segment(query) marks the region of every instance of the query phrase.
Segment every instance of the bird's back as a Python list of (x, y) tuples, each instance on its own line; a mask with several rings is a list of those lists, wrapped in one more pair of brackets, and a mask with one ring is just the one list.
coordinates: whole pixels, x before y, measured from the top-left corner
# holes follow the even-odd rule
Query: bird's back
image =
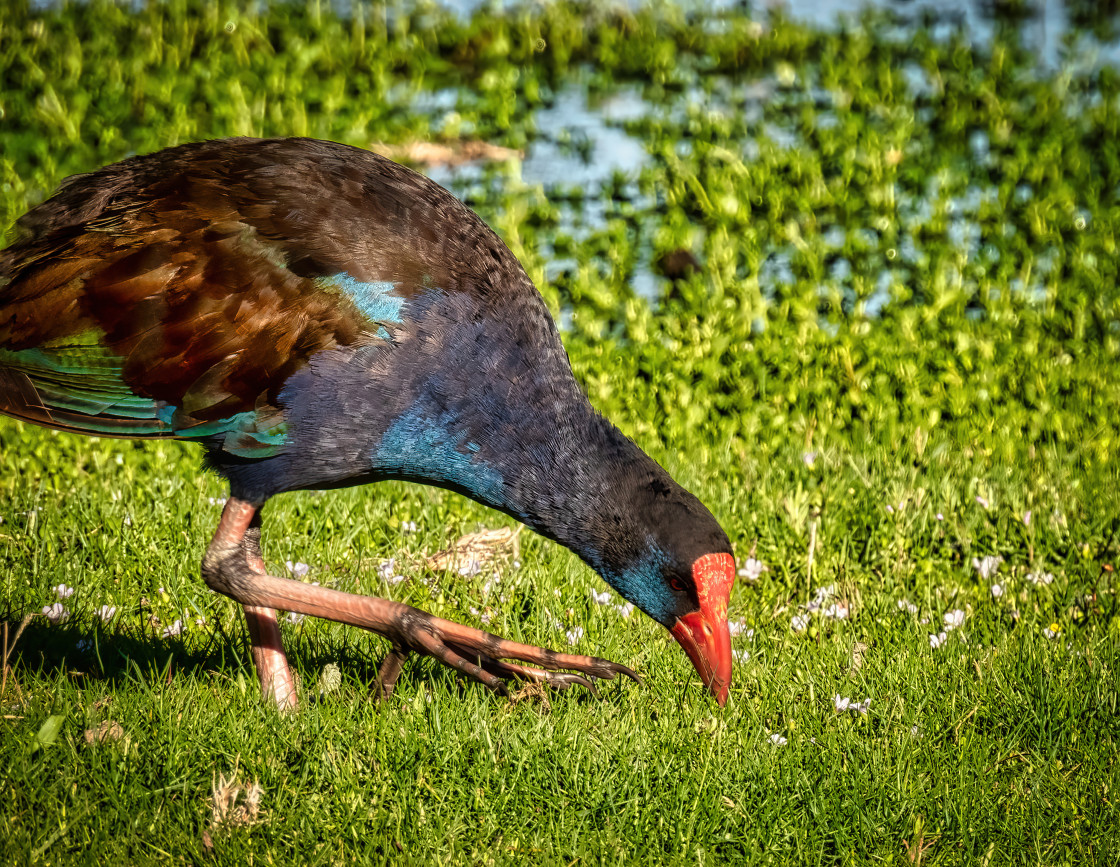
[(412, 313), (447, 296), (469, 297), (471, 310), (493, 309), (521, 330), (513, 339), (535, 344), (539, 362), (568, 370), (555, 328), (538, 294), (509, 250), (477, 216), (438, 185), (390, 161), (358, 148), (304, 139), (234, 139), (187, 145), (132, 159), (66, 181), (55, 195), (20, 220), (22, 237), (0, 254), (0, 412), (61, 429), (116, 436), (171, 436), (203, 440), (232, 456), (266, 458), (284, 447), (288, 424), (281, 394), (288, 380), (322, 351), (395, 342), (412, 325)]

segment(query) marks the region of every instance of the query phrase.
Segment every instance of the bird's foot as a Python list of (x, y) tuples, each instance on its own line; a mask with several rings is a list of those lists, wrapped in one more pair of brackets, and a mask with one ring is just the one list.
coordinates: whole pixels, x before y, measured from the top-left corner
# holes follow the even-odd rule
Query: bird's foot
[[(410, 648), (431, 656), (448, 666), (478, 681), (494, 691), (504, 695), (508, 693), (506, 680), (530, 680), (563, 690), (574, 684), (582, 685), (598, 696), (594, 679), (609, 680), (620, 674), (640, 683), (638, 675), (626, 666), (597, 657), (563, 653), (507, 640), (481, 630), (435, 617), (413, 608), (414, 615), (400, 635)], [(387, 688), (386, 680), (382, 676), (382, 689)]]

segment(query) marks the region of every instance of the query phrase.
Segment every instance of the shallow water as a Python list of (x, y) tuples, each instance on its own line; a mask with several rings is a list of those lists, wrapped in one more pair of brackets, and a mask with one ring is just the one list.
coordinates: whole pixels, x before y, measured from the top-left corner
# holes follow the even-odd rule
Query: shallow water
[[(843, 18), (856, 19), (867, 7), (891, 10), (905, 20), (916, 21), (928, 14), (940, 21), (943, 34), (947, 35), (953, 27), (960, 26), (978, 42), (989, 42), (1000, 23), (993, 14), (993, 0), (767, 0), (747, 4), (742, 0), (709, 0), (705, 3), (678, 3), (686, 8), (694, 6), (717, 10), (742, 10), (758, 18), (764, 18), (769, 10), (779, 10), (792, 18), (826, 27), (836, 26)], [(1063, 41), (1073, 28), (1067, 4), (1058, 0), (1036, 0), (1033, 13), (1024, 17), (1020, 23), (1025, 44), (1033, 48), (1043, 64), (1053, 67), (1063, 62)], [(1089, 53), (1082, 61), (1120, 63), (1120, 45), (1090, 40), (1077, 53)], [(442, 5), (465, 15), (484, 5), (508, 5), (494, 0), (441, 0)], [(628, 5), (639, 6), (642, 0), (628, 0)]]
[[(542, 186), (548, 195), (578, 188), (585, 195), (563, 211), (561, 230), (577, 239), (606, 225), (604, 184), (619, 172), (634, 180), (651, 159), (642, 141), (623, 128), (627, 121), (668, 112), (677, 119), (688, 110), (736, 113), (781, 148), (801, 146), (803, 137), (790, 125), (763, 119), (763, 106), (785, 99), (792, 110), (799, 100), (813, 101), (818, 129), (837, 122), (829, 108), (833, 95), (813, 87), (792, 94), (771, 76), (736, 82), (721, 77), (693, 87), (663, 103), (646, 103), (638, 86), (623, 83), (610, 96), (589, 102), (586, 86), (578, 78), (535, 114), (537, 136), (530, 141), (520, 165), (509, 168), (524, 184)], [(926, 222), (936, 203), (947, 210), (949, 240), (971, 261), (983, 255), (977, 210), (995, 194), (995, 189), (976, 182), (959, 195), (944, 198), (934, 177), (922, 196), (899, 197), (898, 210), (903, 226), (897, 253), (901, 265), (916, 265), (922, 254), (906, 227)], [(1048, 0), (1040, 4), (1038, 13), (1017, 23), (1025, 45), (1034, 47), (1042, 67), (1120, 65), (1120, 46), (1082, 35), (1076, 51), (1063, 47), (1072, 27), (1064, 3)], [(935, 36), (948, 37), (960, 27), (979, 43), (989, 42), (1000, 27), (1009, 26), (984, 11), (991, 5), (965, 0), (916, 0), (872, 4), (898, 13), (903, 25), (936, 15)], [(787, 15), (826, 27), (855, 19), (868, 4), (862, 0), (793, 0), (780, 4)], [(462, 197), (486, 183), (487, 167), (470, 164), (453, 168), (432, 167), (429, 175)], [(789, 253), (779, 248), (768, 253), (758, 274), (761, 290), (768, 295), (793, 280)], [(667, 289), (667, 281), (653, 272), (648, 242), (642, 245), (643, 258), (629, 282), (636, 294), (654, 303)], [(864, 313), (875, 316), (890, 297), (890, 275), (884, 270), (875, 282), (875, 292), (864, 301)], [(917, 66), (901, 70), (915, 98), (929, 93), (930, 84)], [(975, 165), (984, 165), (990, 147), (985, 134), (977, 132), (970, 144)], [(832, 227), (827, 243), (838, 250), (851, 232), (876, 233), (871, 227), (856, 229)], [(851, 273), (851, 263), (841, 257), (830, 265), (829, 278), (843, 285)], [(446, 111), (455, 107), (455, 93), (445, 92), (430, 98), (434, 110)], [(550, 280), (573, 266), (572, 260), (554, 257), (546, 269)], [(447, 6), (466, 14), (479, 5), (478, 0), (448, 0)], [(1039, 268), (1032, 286), (1012, 286), (1012, 290), (1038, 294), (1046, 269)], [(758, 142), (747, 138), (741, 155), (747, 163), (758, 157)], [(744, 4), (723, 0), (709, 5), (731, 12)], [(1024, 188), (1022, 195), (1029, 198), (1033, 191)]]

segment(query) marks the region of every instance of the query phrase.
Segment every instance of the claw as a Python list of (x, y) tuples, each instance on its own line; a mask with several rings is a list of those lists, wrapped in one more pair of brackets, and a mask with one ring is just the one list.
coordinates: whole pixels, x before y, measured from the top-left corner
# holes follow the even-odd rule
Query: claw
[(391, 698), (408, 652), (400, 647), (394, 646), (385, 657), (379, 669), (378, 678), (381, 697), (385, 699)]
[(554, 674), (548, 682), (552, 685), (561, 690), (566, 689), (572, 684), (577, 683), (587, 688), (596, 699), (601, 698), (600, 694), (593, 682), (577, 675), (569, 674)]
[(589, 690), (596, 698), (600, 697), (594, 682), (577, 674), (565, 673), (558, 673), (546, 672), (547, 678), (546, 682), (558, 689), (566, 689), (573, 684), (577, 684), (583, 686)]
[(637, 684), (641, 685), (642, 681), (639, 675), (629, 668), (620, 664), (612, 662), (607, 662), (611, 672), (608, 676), (603, 676), (602, 679), (613, 679), (616, 673), (627, 677)]

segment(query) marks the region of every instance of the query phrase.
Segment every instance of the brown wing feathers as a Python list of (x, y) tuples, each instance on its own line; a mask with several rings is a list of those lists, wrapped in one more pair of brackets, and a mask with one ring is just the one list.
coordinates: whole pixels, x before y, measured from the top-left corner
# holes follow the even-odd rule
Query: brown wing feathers
[[(179, 408), (176, 425), (184, 432), (192, 425), (251, 411), (275, 414), (277, 395), (285, 380), (315, 352), (356, 342), (371, 326), (346, 298), (318, 290), (313, 281), (286, 268), (287, 254), (241, 218), (235, 200), (221, 182), (229, 169), (218, 159), (192, 163), (189, 176), (167, 167), (170, 179), (146, 183), (143, 174), (158, 174), (148, 166), (128, 183), (117, 165), (101, 179), (98, 172), (63, 186), (59, 201), (49, 200), (43, 214), (33, 210), (22, 226), (31, 236), (0, 253), (0, 349), (15, 351), (40, 348), (95, 330), (103, 348), (123, 360), (122, 380), (134, 395)], [(5, 412), (36, 422), (69, 427), (58, 407), (52, 409), (33, 384), (34, 374), (9, 370), (0, 381), (0, 404)], [(113, 194), (81, 199), (82, 187), (102, 180), (113, 187)], [(248, 209), (267, 212), (275, 203), (259, 203)], [(165, 427), (154, 420), (143, 432), (155, 432)], [(113, 424), (105, 417), (85, 426)]]

